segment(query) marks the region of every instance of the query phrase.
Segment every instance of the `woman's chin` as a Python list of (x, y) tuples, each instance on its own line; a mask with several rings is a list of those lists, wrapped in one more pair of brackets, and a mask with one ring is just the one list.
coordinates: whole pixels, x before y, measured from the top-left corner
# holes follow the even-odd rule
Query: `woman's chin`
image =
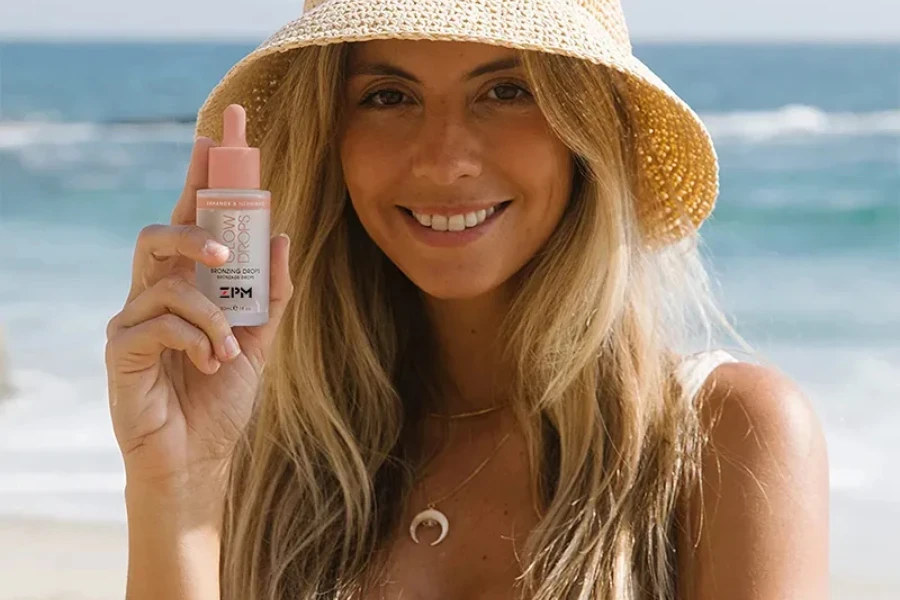
[(475, 281), (470, 277), (463, 279), (452, 278), (437, 280), (430, 278), (412, 278), (413, 283), (424, 293), (433, 298), (441, 300), (465, 300), (477, 298), (489, 293), (496, 289), (502, 283), (493, 280), (487, 281)]

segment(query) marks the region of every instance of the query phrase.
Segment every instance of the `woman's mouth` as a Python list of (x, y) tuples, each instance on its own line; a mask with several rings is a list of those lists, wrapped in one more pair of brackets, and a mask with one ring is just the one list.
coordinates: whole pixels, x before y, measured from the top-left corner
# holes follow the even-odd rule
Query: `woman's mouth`
[[(398, 207), (403, 215), (403, 220), (408, 226), (413, 237), (425, 245), (438, 248), (459, 248), (475, 242), (481, 238), (490, 234), (497, 224), (501, 223), (512, 201), (509, 200), (478, 210), (455, 214), (443, 209), (440, 214), (431, 214), (402, 207)], [(429, 210), (423, 206), (422, 210)]]
[(402, 207), (401, 208), (410, 215), (424, 228), (428, 228), (434, 231), (443, 232), (458, 232), (470, 229), (475, 229), (501, 212), (509, 205), (511, 201), (504, 201), (488, 208), (472, 212), (448, 215), (444, 214), (431, 214), (421, 213)]

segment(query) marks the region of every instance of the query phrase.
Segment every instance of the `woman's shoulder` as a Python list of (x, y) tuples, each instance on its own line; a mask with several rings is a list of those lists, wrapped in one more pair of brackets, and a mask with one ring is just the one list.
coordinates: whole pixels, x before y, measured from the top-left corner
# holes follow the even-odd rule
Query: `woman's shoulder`
[(727, 350), (713, 349), (683, 356), (676, 373), (685, 394), (692, 399), (699, 394), (703, 399), (702, 409), (713, 432), (730, 437), (736, 429), (753, 427), (758, 434), (773, 428), (780, 434), (791, 433), (791, 438), (813, 436), (821, 433), (821, 427), (812, 404), (798, 383), (777, 367), (741, 360)]
[[(703, 599), (717, 597), (749, 598), (746, 589), (767, 591), (755, 597), (772, 597), (787, 590), (796, 590), (798, 596), (817, 597), (827, 575), (827, 542), (828, 459), (823, 428), (810, 401), (798, 384), (778, 368), (738, 360), (731, 356), (719, 352), (686, 358), (685, 370), (708, 371), (702, 384), (701, 419), (710, 436), (703, 459), (706, 505), (694, 504), (691, 509), (704, 523), (698, 557), (717, 557), (717, 562), (699, 566), (699, 578), (686, 597)], [(804, 564), (801, 570), (790, 565)]]
[(811, 419), (816, 420), (813, 406), (799, 384), (779, 368), (774, 366), (741, 360), (731, 353), (722, 349), (713, 349), (683, 356), (677, 374), (685, 393), (692, 397), (701, 392), (709, 409), (739, 413), (746, 419), (763, 420), (788, 420), (796, 422)]

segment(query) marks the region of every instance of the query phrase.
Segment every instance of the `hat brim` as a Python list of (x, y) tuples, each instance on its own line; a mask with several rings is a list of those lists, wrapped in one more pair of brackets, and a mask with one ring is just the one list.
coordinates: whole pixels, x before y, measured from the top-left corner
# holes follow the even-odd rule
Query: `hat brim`
[(635, 149), (638, 155), (638, 211), (648, 243), (655, 245), (673, 243), (699, 227), (713, 210), (719, 191), (718, 159), (710, 134), (697, 114), (633, 53), (626, 32), (619, 28), (605, 26), (598, 17), (578, 2), (549, 3), (538, 0), (470, 0), (466, 2), (438, 2), (441, 10), (424, 6), (436, 0), (349, 0), (342, 2), (324, 2), (278, 30), (260, 46), (236, 63), (213, 89), (198, 112), (196, 134), (221, 140), (222, 114), (228, 104), (239, 103), (247, 110), (247, 142), (257, 146), (266, 128), (263, 109), (290, 65), (291, 51), (308, 46), (387, 39), (466, 41), (573, 56), (621, 73), (626, 86), (625, 97), (633, 123)]

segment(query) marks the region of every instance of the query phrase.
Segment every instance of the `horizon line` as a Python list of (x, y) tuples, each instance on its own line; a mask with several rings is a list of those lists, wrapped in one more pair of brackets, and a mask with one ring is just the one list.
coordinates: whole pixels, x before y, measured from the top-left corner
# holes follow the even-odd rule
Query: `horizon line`
[[(45, 33), (17, 33), (0, 31), (0, 43), (29, 43), (33, 42), (56, 43), (125, 43), (133, 42), (156, 43), (170, 43), (174, 42), (203, 44), (214, 43), (243, 43), (260, 44), (275, 32), (254, 33), (248, 32), (194, 34), (178, 33), (169, 34), (145, 32), (114, 35), (110, 33), (94, 32), (49, 34)], [(632, 45), (661, 44), (683, 44), (712, 43), (726, 45), (801, 44), (881, 45), (900, 45), (900, 36), (877, 37), (781, 36), (694, 36), (686, 37), (672, 36), (634, 35), (631, 39)]]

